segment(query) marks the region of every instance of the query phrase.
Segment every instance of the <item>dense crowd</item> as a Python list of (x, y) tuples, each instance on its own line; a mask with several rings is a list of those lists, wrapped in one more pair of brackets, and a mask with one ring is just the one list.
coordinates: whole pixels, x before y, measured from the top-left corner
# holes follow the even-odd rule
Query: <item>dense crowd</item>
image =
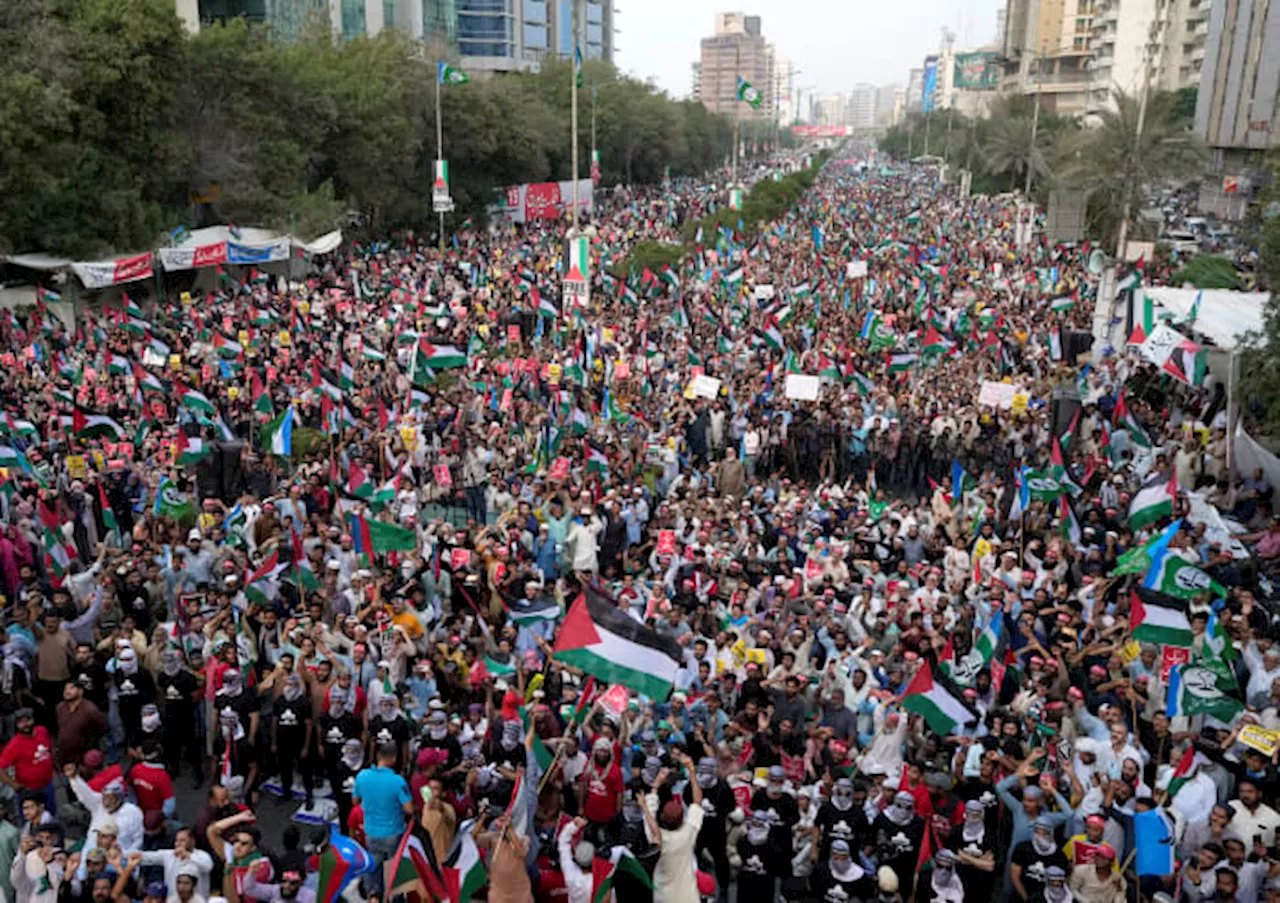
[[(230, 903), (383, 899), (695, 903), (700, 900), (919, 901), (1279, 901), (1280, 653), (1271, 591), (1280, 545), (1272, 488), (1261, 473), (1230, 473), (1222, 391), (1172, 378), (1126, 347), (1087, 350), (1097, 285), (1089, 246), (1016, 245), (1012, 198), (962, 197), (928, 168), (885, 166), (843, 150), (782, 220), (697, 232), (696, 250), (674, 269), (626, 271), (627, 254), (640, 240), (678, 241), (681, 228), (718, 202), (692, 179), (600, 198), (592, 219), (590, 301), (565, 309), (563, 222), (461, 231), (443, 252), (413, 234), (312, 259), (300, 279), (220, 268), (213, 288), (152, 297), (129, 286), (63, 324), (43, 305), (0, 320), (3, 423), (0, 564), (5, 629), (0, 766), (0, 889), (9, 903)], [(604, 628), (617, 645), (619, 656), (583, 657), (577, 636)], [(754, 180), (804, 164), (793, 153), (756, 168)]]

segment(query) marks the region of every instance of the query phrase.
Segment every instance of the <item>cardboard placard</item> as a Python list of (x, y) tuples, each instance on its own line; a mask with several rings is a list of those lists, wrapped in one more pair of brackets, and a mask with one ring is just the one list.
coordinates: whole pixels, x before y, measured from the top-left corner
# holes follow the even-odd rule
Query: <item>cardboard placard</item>
[(1189, 663), (1191, 650), (1187, 648), (1163, 645), (1161, 663), (1161, 679), (1164, 684), (1168, 684), (1170, 672), (1174, 666)]
[(1030, 397), (1026, 392), (1016, 392), (1013, 397), (1011, 405), (1011, 412), (1015, 414), (1025, 414), (1029, 403)]
[(567, 457), (561, 456), (556, 458), (551, 467), (548, 475), (550, 479), (557, 481), (562, 481), (566, 480), (569, 474), (570, 462)]
[(1010, 384), (996, 381), (987, 380), (982, 382), (978, 397), (978, 404), (1007, 410), (1013, 405), (1014, 397), (1017, 393), (1017, 389)]
[(509, 342), (518, 343), (521, 341), (521, 333), (519, 324), (513, 324), (515, 323), (507, 325), (507, 338)]
[(1257, 725), (1245, 725), (1241, 730), (1237, 738), (1240, 743), (1248, 747), (1259, 751), (1268, 756), (1273, 755), (1280, 742), (1280, 731), (1270, 730)]
[(443, 464), (438, 464), (433, 466), (433, 477), (437, 485), (446, 488), (452, 487), (453, 484), (450, 470), (448, 466)]
[(676, 553), (676, 540), (675, 531), (670, 529), (659, 530), (657, 546), (657, 552), (661, 555), (671, 555)]
[(693, 394), (697, 397), (712, 399), (716, 398), (719, 393), (721, 385), (721, 380), (716, 378), (707, 376), (703, 374), (696, 374), (691, 383)]
[(84, 457), (79, 455), (72, 455), (65, 458), (65, 463), (69, 473), (75, 479), (84, 479), (88, 473), (87, 463)]
[(772, 300), (775, 295), (775, 290), (773, 284), (764, 284), (755, 286), (755, 298), (758, 300)]
[(626, 711), (630, 698), (630, 692), (624, 685), (614, 684), (597, 699), (600, 705), (618, 717)]
[(858, 278), (865, 278), (868, 274), (868, 263), (864, 260), (849, 262), (846, 267), (846, 277), (851, 279)]
[(450, 565), (453, 570), (459, 570), (466, 567), (470, 560), (470, 551), (466, 549), (455, 548), (450, 551)]
[(816, 401), (820, 396), (821, 380), (819, 376), (814, 375), (789, 373), (786, 378), (785, 389), (785, 397), (793, 400)]

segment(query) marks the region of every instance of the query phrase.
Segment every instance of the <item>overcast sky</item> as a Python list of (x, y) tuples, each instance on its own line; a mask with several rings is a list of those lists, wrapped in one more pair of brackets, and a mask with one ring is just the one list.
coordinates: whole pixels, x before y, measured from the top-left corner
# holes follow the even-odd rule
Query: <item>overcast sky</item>
[(991, 43), (995, 35), (997, 9), (1004, 7), (1004, 0), (895, 0), (885, 3), (851, 0), (617, 0), (616, 62), (622, 70), (642, 78), (651, 78), (674, 97), (687, 96), (691, 90), (691, 63), (699, 58), (701, 37), (713, 35), (716, 11), (739, 11), (762, 17), (762, 35), (774, 46), (779, 60), (787, 60), (803, 71), (795, 76), (795, 86), (825, 93), (847, 92), (858, 82), (905, 85), (909, 67), (920, 66), (925, 55), (938, 49), (943, 26), (957, 33), (957, 49), (969, 49)]

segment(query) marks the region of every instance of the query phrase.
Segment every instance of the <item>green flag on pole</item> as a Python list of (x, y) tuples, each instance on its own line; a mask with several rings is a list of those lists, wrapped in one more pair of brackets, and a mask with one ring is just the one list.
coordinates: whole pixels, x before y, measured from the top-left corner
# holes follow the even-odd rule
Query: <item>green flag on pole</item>
[(737, 83), (737, 96), (738, 100), (746, 102), (753, 108), (758, 109), (764, 100), (762, 94), (743, 78), (739, 75)]
[(453, 67), (443, 62), (438, 62), (438, 82), (442, 85), (459, 85), (464, 84), (470, 81), (470, 77), (465, 72), (458, 68)]

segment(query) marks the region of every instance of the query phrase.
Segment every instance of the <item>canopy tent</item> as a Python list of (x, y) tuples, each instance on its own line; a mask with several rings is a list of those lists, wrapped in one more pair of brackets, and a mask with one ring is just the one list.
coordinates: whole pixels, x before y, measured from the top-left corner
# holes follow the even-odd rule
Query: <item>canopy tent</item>
[(1175, 323), (1179, 323), (1188, 315), (1199, 295), (1200, 301), (1195, 322), (1187, 325), (1210, 340), (1217, 347), (1226, 351), (1234, 350), (1240, 345), (1245, 334), (1252, 331), (1261, 331), (1264, 324), (1264, 310), (1270, 293), (1250, 293), (1227, 290), (1204, 290), (1156, 286), (1148, 286), (1141, 290), (1158, 308), (1162, 308), (1173, 315)]
[(241, 265), (254, 265), (287, 260), (293, 248), (310, 255), (326, 254), (336, 249), (342, 242), (342, 232), (335, 230), (309, 242), (269, 230), (253, 228), (236, 228), (229, 226), (214, 226), (190, 232), (177, 246), (159, 249), (161, 264), (166, 271), (184, 270), (224, 264)]
[[(159, 261), (165, 271), (186, 270), (220, 264), (255, 265), (288, 260), (294, 248), (310, 256), (330, 253), (342, 244), (342, 232), (335, 230), (309, 242), (269, 230), (250, 228), (238, 229), (228, 226), (214, 226), (190, 232), (178, 245), (158, 249)], [(148, 252), (88, 262), (80, 262), (43, 253), (31, 253), (11, 255), (2, 259), (12, 265), (42, 272), (73, 272), (87, 289), (101, 289), (146, 279), (153, 275), (156, 254)]]

